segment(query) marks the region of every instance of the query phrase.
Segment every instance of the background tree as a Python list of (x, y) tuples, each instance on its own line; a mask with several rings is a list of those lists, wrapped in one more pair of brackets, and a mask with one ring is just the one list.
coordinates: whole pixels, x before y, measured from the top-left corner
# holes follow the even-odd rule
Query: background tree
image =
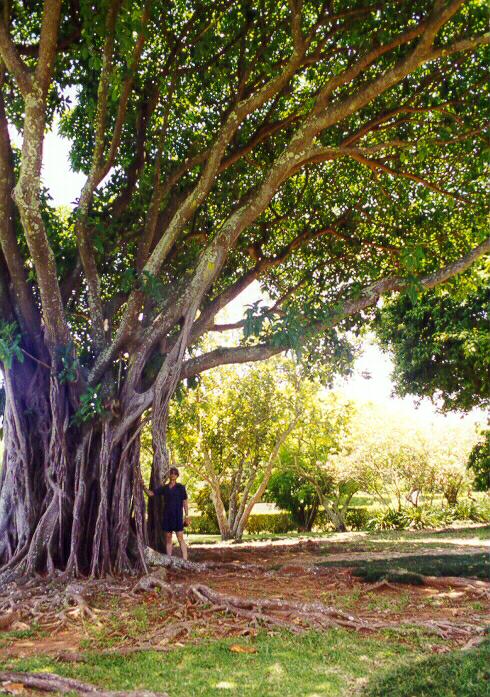
[(415, 394), (421, 397), (428, 397), (442, 401), (442, 409), (468, 411), (475, 407), (484, 408), (490, 404), (490, 335), (488, 329), (488, 316), (490, 308), (490, 265), (486, 264), (463, 277), (455, 288), (447, 287), (425, 292), (414, 301), (407, 296), (401, 296), (384, 304), (379, 314), (376, 330), (383, 347), (389, 351), (395, 361), (394, 380), (399, 395)]
[(468, 467), (474, 478), (473, 486), (479, 491), (485, 491), (490, 489), (490, 431), (488, 429), (481, 434), (481, 440), (475, 446), (471, 452), (468, 461)]
[[(64, 570), (69, 574), (121, 572), (145, 567), (144, 499), (137, 469), (142, 415), (150, 410), (154, 445), (151, 484), (161, 483), (167, 470), (166, 430), (170, 400), (179, 382), (219, 364), (263, 359), (301, 343), (308, 363), (349, 355), (342, 331), (359, 329), (383, 293), (430, 288), (464, 270), (490, 248), (483, 235), (486, 98), (486, 7), (478, 0), (393, 0), (378, 6), (363, 1), (269, 0), (259, 3), (206, 0), (202, 2), (47, 0), (38, 3), (2, 0), (0, 18), (0, 309), (3, 372), (5, 381), (5, 453), (0, 482), (0, 561), (5, 573)], [(71, 213), (54, 208), (41, 182), (44, 135), (58, 120), (61, 133), (71, 141), (71, 163), (86, 180)], [(246, 319), (245, 343), (200, 353), (199, 342), (207, 333), (229, 331), (215, 320), (219, 311), (257, 278), (272, 300), (270, 307), (251, 309)], [(19, 133), (21, 150), (12, 145), (9, 132)]]
[(349, 463), (339, 460), (336, 456), (341, 450), (348, 437), (349, 422), (352, 411), (352, 406), (333, 392), (325, 396), (316, 395), (316, 400), (310, 400), (303, 411), (297, 428), (283, 448), (281, 454), (281, 465), (284, 469), (292, 471), (301, 480), (310, 484), (316, 493), (320, 504), (337, 531), (346, 531), (346, 513), (353, 496), (360, 488), (360, 481)]
[(383, 506), (400, 512), (405, 507), (417, 507), (422, 502), (431, 505), (437, 497), (439, 501), (445, 500), (447, 505), (455, 505), (459, 498), (471, 485), (465, 466), (468, 456), (478, 437), (474, 424), (462, 423), (445, 424), (427, 423), (414, 416), (410, 417), (404, 409), (397, 410), (373, 404), (359, 405), (351, 421), (349, 439), (345, 442), (343, 452), (340, 458), (345, 466), (356, 472), (362, 490), (372, 495)]
[(249, 517), (255, 505), (261, 502), (283, 444), (296, 425), (306, 396), (312, 391), (308, 384), (299, 382), (296, 368), (292, 362), (269, 362), (242, 372), (218, 368), (203, 377), (195, 389), (183, 392), (181, 399), (174, 402), (169, 429), (169, 442), (178, 459), (208, 484), (222, 538), (241, 540)]
[[(436, 401), (443, 411), (458, 410), (467, 412), (474, 408), (486, 408), (490, 403), (490, 334), (488, 330), (488, 319), (490, 307), (490, 266), (487, 262), (477, 266), (449, 286), (425, 292), (415, 300), (405, 296), (390, 301), (384, 305), (377, 318), (376, 330), (382, 346), (390, 352), (395, 364), (393, 377), (398, 395), (415, 394), (420, 397), (428, 397)], [(475, 478), (476, 489), (488, 488), (488, 434), (469, 455), (468, 468)]]
[(299, 531), (311, 531), (316, 519), (319, 510), (320, 500), (315, 487), (297, 472), (286, 468), (280, 468), (272, 474), (264, 496), (264, 500), (274, 504), (279, 508), (288, 512)]

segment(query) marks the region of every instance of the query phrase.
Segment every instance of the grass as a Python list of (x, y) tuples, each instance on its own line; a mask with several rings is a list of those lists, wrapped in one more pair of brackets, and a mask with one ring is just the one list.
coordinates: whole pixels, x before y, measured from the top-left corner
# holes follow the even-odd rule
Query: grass
[[(287, 633), (271, 636), (264, 633), (252, 641), (230, 640), (201, 642), (198, 646), (179, 647), (168, 653), (144, 652), (129, 657), (105, 656), (89, 653), (86, 663), (76, 665), (57, 663), (43, 656), (15, 661), (15, 669), (33, 671), (46, 670), (102, 685), (111, 689), (149, 689), (168, 692), (171, 697), (198, 696), (228, 694), (251, 697), (301, 695), (321, 695), (327, 697), (345, 694), (366, 681), (376, 666), (383, 665), (392, 670), (403, 661), (415, 657), (412, 647), (386, 641), (362, 638), (346, 631), (332, 630), (324, 634), (312, 633), (298, 637)], [(237, 645), (254, 648), (255, 653), (236, 653), (230, 648)]]
[(136, 640), (148, 632), (154, 620), (158, 619), (160, 611), (157, 606), (153, 607), (138, 604), (127, 610), (121, 611), (115, 607), (102, 626), (88, 623), (85, 626), (87, 637), (81, 641), (80, 645), (83, 650), (89, 650), (95, 647), (103, 649), (115, 647), (129, 638)]
[(490, 540), (490, 525), (483, 525), (469, 526), (465, 526), (450, 528), (446, 528), (442, 530), (422, 530), (388, 531), (376, 533), (376, 538), (380, 540), (422, 540), (435, 537), (442, 540), (463, 539), (473, 539), (481, 541)]
[[(378, 532), (351, 532), (346, 534), (318, 532), (305, 533), (293, 532), (282, 534), (261, 533), (253, 535), (245, 534), (242, 542), (269, 541), (276, 541), (309, 537), (322, 542), (329, 542), (341, 544), (343, 548), (359, 546), (359, 551), (409, 551), (420, 546), (429, 547), (437, 547), (443, 544), (456, 544), (458, 539), (475, 540), (475, 544), (490, 540), (490, 525), (483, 525), (472, 526), (464, 525), (460, 527), (446, 528), (439, 530), (394, 530)], [(209, 544), (218, 544), (221, 540), (220, 535), (190, 534), (187, 537), (190, 545)]]
[(490, 642), (486, 642), (481, 647), (470, 652), (456, 652), (449, 654), (433, 656), (416, 662), (411, 665), (411, 669), (407, 671), (405, 667), (398, 667), (373, 680), (365, 693), (365, 697), (488, 697), (490, 690)]
[[(9, 667), (17, 670), (48, 671), (94, 683), (110, 689), (148, 689), (168, 692), (171, 697), (231, 695), (235, 697), (291, 697), (297, 695), (308, 697), (338, 697), (356, 694), (372, 697), (428, 697), (477, 697), (486, 694), (488, 671), (484, 661), (490, 657), (488, 646), (469, 652), (434, 656), (422, 661), (429, 649), (429, 638), (418, 632), (412, 641), (400, 642), (396, 631), (379, 639), (367, 638), (346, 631), (333, 629), (323, 634), (311, 633), (299, 636), (283, 633), (273, 636), (263, 633), (253, 640), (226, 640), (202, 642), (197, 646), (176, 648), (168, 653), (144, 652), (127, 657), (87, 654), (87, 662), (78, 664), (63, 664), (42, 656), (9, 661)], [(236, 653), (236, 645), (254, 649), (255, 653)], [(445, 680), (453, 691), (444, 691)], [(404, 640), (411, 631), (404, 629)]]
[(406, 610), (410, 602), (410, 596), (406, 593), (400, 592), (396, 597), (380, 595), (376, 595), (370, 596), (363, 594), (361, 589), (355, 589), (346, 593), (334, 591), (325, 592), (321, 594), (321, 601), (325, 604), (349, 611), (355, 609), (359, 604), (363, 606), (365, 610), (383, 612), (389, 611), (393, 613), (400, 613)]
[(18, 630), (4, 631), (0, 632), (0, 649), (10, 646), (20, 640), (26, 640), (42, 638), (46, 636), (46, 632), (40, 629), (40, 627), (34, 622), (28, 629), (22, 630)]
[(486, 580), (490, 579), (490, 556), (486, 553), (479, 553), (475, 554), (464, 554), (412, 555), (397, 559), (367, 560), (353, 560), (322, 562), (322, 566), (338, 566), (354, 568), (353, 574), (367, 581), (374, 582), (384, 578), (390, 581), (419, 584), (423, 582), (420, 576), (456, 576), (481, 579)]

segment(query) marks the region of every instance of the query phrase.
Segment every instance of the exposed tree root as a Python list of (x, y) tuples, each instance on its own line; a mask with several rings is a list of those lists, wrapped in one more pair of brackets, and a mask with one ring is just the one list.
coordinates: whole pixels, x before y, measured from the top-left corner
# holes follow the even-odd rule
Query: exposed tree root
[(9, 692), (9, 685), (16, 685), (20, 684), (31, 689), (51, 692), (68, 693), (76, 693), (80, 695), (94, 695), (97, 697), (168, 697), (168, 693), (154, 692), (144, 690), (140, 691), (109, 691), (100, 689), (93, 685), (81, 682), (77, 680), (69, 678), (61, 677), (55, 674), (47, 673), (34, 673), (12, 672), (6, 671), (0, 673), (0, 682), (4, 691)]
[(423, 580), (424, 584), (438, 589), (445, 589), (450, 590), (455, 588), (459, 588), (465, 592), (490, 601), (490, 588), (488, 582), (475, 579), (469, 579), (458, 577), (445, 577), (423, 576)]
[(10, 611), (5, 614), (0, 615), (0, 630), (6, 630), (16, 621), (17, 617), (17, 612)]
[(93, 621), (98, 621), (97, 615), (89, 606), (82, 594), (83, 590), (83, 586), (80, 584), (70, 584), (65, 591), (66, 604), (69, 604), (72, 600), (76, 606), (77, 614), (90, 619)]
[(208, 570), (208, 563), (194, 562), (184, 560), (178, 557), (169, 556), (158, 552), (149, 547), (145, 548), (145, 561), (148, 565), (178, 570), (200, 572)]
[(217, 569), (225, 571), (234, 572), (238, 571), (243, 572), (251, 572), (255, 573), (260, 572), (264, 573), (264, 568), (254, 564), (248, 564), (244, 563), (211, 561), (207, 562), (198, 562), (186, 561), (181, 558), (159, 553), (148, 546), (145, 550), (145, 561), (149, 566), (175, 570), (176, 571), (187, 571), (199, 573)]
[(227, 612), (257, 625), (285, 628), (296, 633), (309, 629), (323, 630), (333, 627), (347, 628), (358, 631), (375, 631), (407, 625), (419, 627), (444, 639), (463, 639), (478, 635), (483, 632), (485, 628), (468, 623), (460, 624), (438, 620), (422, 621), (416, 620), (410, 621), (382, 622), (355, 617), (337, 608), (325, 605), (319, 602), (305, 602), (270, 599), (244, 598), (237, 596), (220, 593), (203, 584), (188, 585), (182, 584), (172, 584), (151, 575), (139, 580), (132, 592), (157, 587), (174, 597), (211, 606), (215, 612)]
[[(297, 633), (312, 629), (323, 631), (333, 626), (361, 632), (373, 632), (405, 626), (418, 627), (449, 641), (464, 645), (482, 636), (484, 629), (484, 613), (472, 612), (455, 616), (450, 612), (436, 611), (430, 620), (423, 611), (406, 612), (393, 616), (381, 616), (361, 606), (353, 613), (321, 603), (298, 600), (303, 596), (301, 584), (288, 580), (263, 567), (247, 565), (245, 575), (241, 564), (216, 562), (197, 564), (158, 554), (165, 566), (155, 567), (152, 573), (136, 579), (132, 577), (67, 582), (63, 576), (51, 581), (34, 578), (20, 585), (12, 583), (2, 589), (0, 596), (0, 617), (5, 629), (29, 629), (37, 624), (48, 636), (47, 650), (61, 661), (82, 661), (86, 659), (79, 651), (79, 638), (95, 624), (104, 629), (100, 645), (95, 645), (99, 653), (124, 655), (146, 650), (167, 651), (179, 641), (197, 641), (200, 635), (221, 638), (243, 634), (255, 635), (262, 626), (273, 630), (284, 629)], [(457, 589), (454, 599), (464, 595), (468, 603), (474, 598), (488, 598), (489, 585), (482, 581), (425, 577), (425, 584), (443, 591)], [(346, 572), (331, 579), (334, 583), (327, 586), (322, 578), (316, 582), (311, 575), (305, 583), (310, 592), (334, 588), (337, 592), (341, 584), (348, 582), (348, 590), (354, 586)], [(151, 620), (147, 629), (141, 632), (136, 624), (128, 634), (121, 618), (134, 622), (134, 605), (145, 606)], [(383, 581), (373, 585), (353, 583), (362, 595), (387, 589), (392, 593), (400, 592), (400, 586)], [(263, 579), (264, 598), (252, 597)], [(104, 649), (104, 641), (109, 636), (113, 644), (112, 648)], [(236, 586), (241, 586), (240, 595), (234, 595)], [(217, 591), (223, 582), (226, 592)], [(256, 572), (250, 578), (248, 573), (253, 568)], [(137, 593), (146, 596), (136, 601)], [(7, 651), (15, 651), (14, 643)], [(269, 592), (280, 598), (270, 598)]]
[(385, 579), (384, 579), (366, 588), (361, 591), (361, 595), (369, 593), (387, 589), (396, 591), (400, 590), (396, 586)]

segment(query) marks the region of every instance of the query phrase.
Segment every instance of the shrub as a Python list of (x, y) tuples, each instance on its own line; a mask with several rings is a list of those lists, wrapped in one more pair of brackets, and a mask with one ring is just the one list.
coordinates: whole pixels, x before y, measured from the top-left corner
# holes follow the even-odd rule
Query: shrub
[(289, 513), (297, 528), (301, 530), (312, 530), (318, 512), (319, 498), (314, 487), (297, 473), (290, 470), (279, 470), (272, 475), (263, 499), (274, 504), (280, 509)]
[(395, 510), (390, 508), (375, 511), (369, 522), (367, 527), (371, 530), (379, 530), (402, 529), (408, 527), (407, 520), (402, 511)]
[(484, 503), (469, 499), (464, 499), (454, 506), (442, 508), (434, 506), (430, 507), (426, 506), (408, 507), (401, 510), (385, 509), (375, 511), (367, 526), (369, 530), (407, 529), (409, 528), (416, 529), (432, 528), (458, 521), (488, 522), (489, 518), (489, 512)]
[(219, 529), (217, 521), (211, 517), (206, 515), (199, 516), (194, 516), (190, 517), (190, 524), (187, 530), (189, 533), (196, 534), (219, 534)]
[[(246, 527), (246, 531), (250, 534), (258, 534), (262, 533), (277, 534), (283, 534), (296, 530), (295, 525), (288, 513), (273, 514), (259, 514), (251, 515)], [(190, 519), (190, 526), (186, 529), (193, 534), (219, 534), (219, 528), (216, 520), (206, 514), (199, 516), (192, 516)]]
[(347, 510), (346, 518), (347, 526), (352, 530), (360, 531), (361, 530), (366, 530), (372, 517), (372, 515), (367, 509), (363, 508), (351, 508)]
[(490, 489), (490, 429), (484, 432), (482, 441), (475, 445), (469, 457), (468, 464), (468, 468), (474, 476), (474, 486), (477, 491), (485, 491)]
[(454, 520), (470, 520), (474, 522), (488, 522), (488, 512), (482, 503), (480, 505), (478, 502), (471, 499), (463, 499), (452, 509), (454, 512)]
[(317, 514), (314, 527), (315, 531), (322, 532), (333, 532), (335, 529), (330, 519), (323, 508)]
[(276, 534), (284, 534), (295, 530), (296, 528), (295, 524), (291, 517), (288, 513), (281, 513), (273, 514), (259, 514), (251, 515), (247, 524), (246, 529), (249, 534), (269, 533)]
[(443, 522), (439, 513), (437, 510), (421, 506), (417, 507), (411, 507), (403, 510), (403, 514), (406, 524), (404, 527), (415, 529), (420, 529), (436, 527)]

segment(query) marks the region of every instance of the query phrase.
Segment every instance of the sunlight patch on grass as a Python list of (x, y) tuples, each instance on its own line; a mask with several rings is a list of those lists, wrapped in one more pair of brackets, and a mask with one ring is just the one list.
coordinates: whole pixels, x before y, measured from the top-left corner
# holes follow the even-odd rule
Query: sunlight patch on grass
[(252, 641), (243, 641), (244, 645), (252, 644), (257, 652), (253, 654), (233, 653), (229, 648), (237, 640), (203, 641), (197, 646), (178, 648), (166, 654), (143, 652), (129, 656), (87, 654), (87, 663), (73, 664), (58, 663), (43, 656), (27, 658), (9, 662), (14, 669), (34, 671), (44, 669), (116, 690), (148, 689), (168, 692), (172, 697), (209, 696), (219, 693), (250, 697), (320, 694), (324, 697), (339, 697), (349, 685), (352, 689), (359, 679), (368, 677), (373, 665), (384, 665), (392, 669), (403, 660), (415, 656), (410, 647), (364, 637), (343, 630), (332, 630), (322, 634), (310, 633), (299, 636), (283, 633), (270, 637), (265, 632)]

